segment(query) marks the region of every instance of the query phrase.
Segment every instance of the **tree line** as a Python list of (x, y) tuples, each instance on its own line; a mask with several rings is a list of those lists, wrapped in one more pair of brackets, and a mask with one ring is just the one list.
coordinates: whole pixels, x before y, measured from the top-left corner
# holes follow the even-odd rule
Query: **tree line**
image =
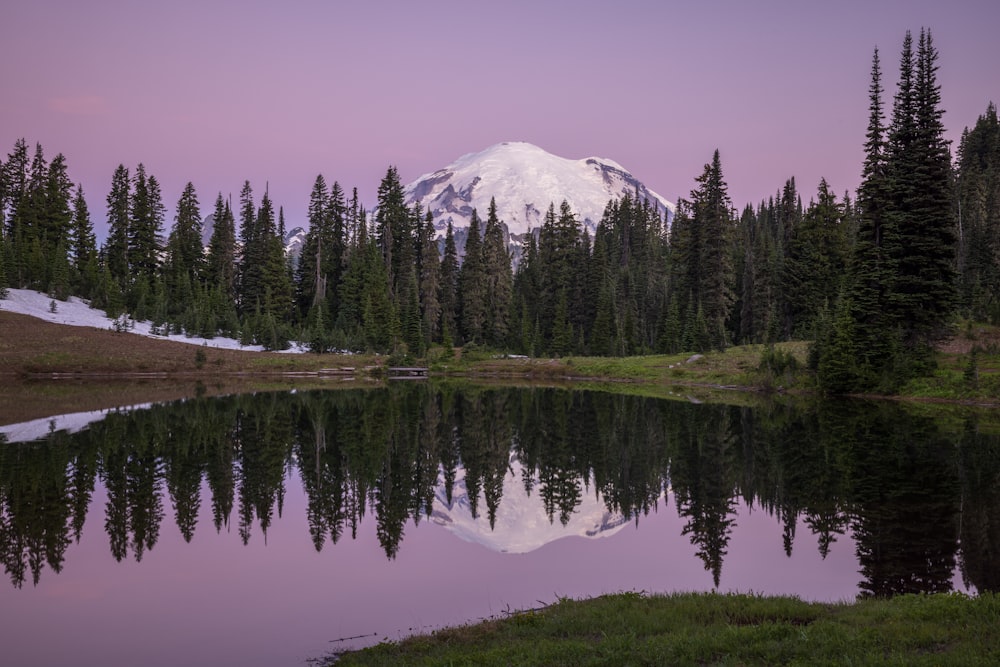
[(42, 290), (60, 299), (77, 294), (110, 314), (150, 320), (162, 331), (204, 336), (228, 335), (275, 350), (302, 340), (314, 351), (367, 350), (423, 357), (432, 346), (477, 345), (528, 355), (623, 355), (720, 349), (733, 344), (812, 339), (810, 364), (826, 391), (890, 388), (929, 367), (931, 347), (947, 333), (956, 315), (1000, 324), (1000, 127), (993, 104), (962, 137), (954, 164), (944, 135), (936, 50), (930, 31), (922, 30), (915, 46), (910, 32), (904, 39), (891, 115), (887, 123), (879, 52), (873, 58), (862, 182), (855, 196), (837, 194), (824, 179), (806, 205), (792, 177), (773, 196), (735, 211), (717, 150), (668, 224), (649, 203), (629, 194), (609, 202), (593, 234), (584, 228), (566, 202), (550, 204), (542, 226), (528, 235), (515, 268), (495, 204), (473, 216), (462, 256), (449, 224), (441, 240), (430, 211), (407, 205), (397, 170), (391, 166), (379, 185), (376, 206), (370, 211), (338, 184), (317, 175), (309, 200), (307, 239), (294, 266), (284, 254), (285, 219), (265, 190), (259, 201), (246, 181), (235, 206), (219, 192), (214, 202), (211, 239), (203, 248), (201, 210), (194, 184), (188, 183), (176, 205), (172, 228), (165, 237), (167, 211), (157, 179), (142, 166), (116, 168), (107, 199), (108, 239), (98, 248), (82, 188), (71, 183), (63, 154), (47, 161), (39, 144), (30, 158), (26, 141), (18, 141), (0, 170), (0, 285)]
[(718, 586), (741, 505), (761, 509), (779, 523), (783, 552), (790, 557), (803, 538), (824, 558), (853, 539), (863, 596), (950, 591), (959, 570), (965, 583), (983, 592), (999, 590), (997, 553), (1000, 488), (992, 482), (998, 475), (1000, 436), (973, 417), (948, 427), (896, 404), (822, 402), (809, 409), (787, 404), (756, 408), (658, 400), (645, 397), (550, 389), (472, 388), (403, 383), (379, 390), (273, 392), (187, 400), (127, 413), (114, 412), (77, 433), (55, 432), (36, 442), (0, 446), (0, 562), (14, 586), (38, 582), (44, 567), (60, 572), (70, 545), (87, 532), (103, 529), (113, 559), (141, 561), (170, 529), (190, 543), (198, 530), (231, 531), (245, 544), (266, 536), (297, 489), (303, 494), (310, 540), (317, 551), (356, 537), (363, 522), (374, 522), (381, 547), (389, 559), (398, 555), (408, 526), (430, 518), (434, 510), (467, 504), (468, 512), (493, 526), (502, 509), (514, 459), (521, 464), (519, 483), (553, 523), (567, 524), (587, 494), (596, 494), (609, 512), (637, 523), (665, 502), (674, 503), (686, 537)]

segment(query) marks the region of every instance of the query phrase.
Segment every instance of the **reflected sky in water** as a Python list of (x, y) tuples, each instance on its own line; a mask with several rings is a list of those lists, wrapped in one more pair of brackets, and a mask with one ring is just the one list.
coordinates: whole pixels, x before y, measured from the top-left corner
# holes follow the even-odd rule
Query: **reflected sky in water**
[[(221, 414), (259, 423), (258, 414), (282, 414), (287, 421), (279, 439), (287, 454), (277, 462), (283, 479), (266, 537), (255, 517), (245, 545), (237, 520), (240, 488), (226, 525), (215, 532), (211, 486), (201, 477), (197, 519), (190, 544), (183, 539), (164, 470), (178, 466), (155, 423), (190, 445), (199, 438), (183, 430), (174, 404), (140, 428), (161, 448), (159, 491), (163, 517), (155, 543), (137, 563), (133, 550), (119, 561), (112, 557), (107, 522), (111, 502), (104, 469), (97, 477), (79, 540), (70, 542), (58, 573), (43, 565), (37, 584), (0, 585), (0, 611), (5, 637), (0, 657), (5, 664), (195, 665), (199, 664), (296, 665), (329, 651), (548, 604), (556, 600), (627, 590), (652, 592), (703, 591), (716, 590), (795, 595), (808, 600), (854, 600), (871, 571), (891, 570), (896, 564), (881, 557), (874, 564), (852, 537), (860, 525), (866, 534), (926, 502), (882, 488), (893, 473), (859, 446), (820, 449), (818, 455), (840, 457), (844, 481), (832, 485), (840, 495), (834, 510), (849, 527), (823, 550), (819, 536), (807, 524), (808, 506), (826, 507), (821, 497), (798, 497), (823, 480), (794, 481), (795, 473), (827, 459), (796, 461), (783, 468), (779, 461), (826, 438), (817, 425), (834, 416), (837, 427), (855, 434), (895, 432), (896, 409), (834, 409), (820, 414), (788, 408), (759, 411), (721, 406), (706, 407), (589, 393), (537, 392), (532, 396), (514, 390), (442, 395), (427, 387), (410, 385), (395, 395), (366, 392), (362, 401), (343, 392), (336, 398), (296, 398), (280, 410), (235, 398)], [(427, 433), (427, 415), (448, 404), (431, 418), (436, 432), (470, 445), (471, 425), (505, 435), (508, 450), (490, 455), (501, 480), (482, 478), (501, 498), (493, 516), (500, 537), (490, 538), (486, 490), (479, 490), (478, 520), (463, 503), (465, 460), (458, 457), (449, 521), (433, 516), (442, 510), (445, 453), (429, 448), (438, 470), (434, 511), (409, 513), (390, 558), (376, 519), (378, 503), (388, 503), (387, 467), (370, 461), (371, 475), (345, 464), (339, 474), (367, 480), (367, 509), (352, 540), (349, 529), (317, 550), (304, 476), (316, 463), (302, 461), (322, 431), (328, 440), (323, 456), (355, 447), (363, 454), (372, 448), (354, 441), (333, 444), (344, 431), (303, 428), (336, 411), (341, 421), (363, 421), (373, 408), (365, 401), (383, 399), (396, 406), (381, 407), (404, 424), (375, 436), (399, 444), (409, 434)], [(662, 448), (659, 499), (600, 538), (580, 537), (581, 527), (608, 510), (597, 487), (628, 497), (620, 488), (606, 486), (609, 472), (628, 469), (621, 461)], [(940, 522), (955, 526), (956, 535), (928, 547), (944, 564), (945, 582), (937, 574), (892, 575), (884, 590), (912, 584), (967, 590), (955, 561), (958, 498), (950, 489), (976, 489), (958, 472), (928, 507), (943, 507)], [(915, 429), (930, 439), (926, 452), (905, 436), (901, 450), (884, 445), (899, 474), (914, 476), (908, 465), (940, 464), (941, 435), (929, 421)], [(574, 480), (552, 457), (591, 470), (587, 479), (575, 478), (580, 494), (564, 530), (556, 507), (546, 527), (545, 487)], [(4, 538), (16, 545), (20, 502), (38, 501), (6, 481), (0, 485)], [(713, 572), (704, 553), (708, 539), (691, 525), (725, 517), (718, 572)], [(37, 473), (11, 470), (40, 446), (6, 443), (0, 471), (2, 481)], [(632, 444), (578, 452), (564, 460), (553, 442), (571, 443), (583, 436), (607, 443), (619, 436)], [(723, 516), (691, 506), (714, 503), (711, 479), (722, 480)], [(103, 428), (94, 424), (45, 452), (50, 456)], [(692, 420), (715, 424), (723, 438), (705, 437), (690, 429)], [(541, 450), (523, 442), (528, 427), (545, 432)], [(625, 428), (616, 417), (647, 414), (653, 421)], [(203, 419), (217, 419), (212, 398), (197, 402)], [(867, 506), (865, 487), (874, 478), (882, 498)], [(102, 458), (135, 459), (103, 443)], [(504, 553), (497, 545), (528, 544), (523, 553)], [(975, 515), (984, 523), (996, 522), (989, 507)], [(250, 459), (236, 459), (237, 482)], [(479, 460), (483, 452), (463, 449), (464, 458)], [(524, 470), (531, 471), (531, 494), (525, 491)], [(720, 442), (723, 461), (708, 456)], [(248, 429), (237, 449), (250, 449)], [(862, 415), (857, 423), (844, 423), (844, 415)], [(965, 442), (969, 431), (948, 436)]]

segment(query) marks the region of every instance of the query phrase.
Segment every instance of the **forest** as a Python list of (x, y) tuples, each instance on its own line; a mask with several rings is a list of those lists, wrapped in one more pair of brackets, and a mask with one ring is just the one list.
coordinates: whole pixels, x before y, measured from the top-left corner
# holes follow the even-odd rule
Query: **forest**
[(908, 32), (902, 45), (896, 90), (888, 110), (878, 50), (873, 57), (861, 183), (856, 192), (838, 195), (825, 180), (804, 196), (793, 177), (759, 202), (737, 210), (728, 196), (719, 150), (714, 152), (669, 226), (649, 203), (627, 195), (609, 202), (593, 234), (584, 229), (567, 202), (551, 202), (542, 226), (529, 235), (516, 268), (495, 205), (475, 216), (461, 256), (450, 225), (440, 240), (431, 213), (407, 204), (397, 170), (389, 166), (370, 210), (336, 181), (317, 175), (309, 199), (307, 239), (295, 263), (284, 255), (285, 220), (282, 208), (245, 181), (236, 203), (216, 194), (209, 242), (203, 244), (203, 209), (194, 185), (188, 182), (176, 204), (170, 229), (158, 179), (141, 164), (115, 169), (106, 199), (107, 238), (98, 246), (82, 186), (73, 184), (64, 154), (47, 159), (41, 145), (19, 140), (0, 166), (0, 288), (30, 288), (48, 293), (56, 300), (79, 295), (127, 329), (131, 320), (150, 320), (159, 331), (230, 337), (278, 350), (300, 340), (315, 352), (367, 350), (414, 358), (451, 354), (454, 346), (475, 346), (524, 355), (633, 355), (723, 349), (731, 345), (812, 340), (808, 364), (826, 393), (889, 390), (933, 367), (933, 346), (951, 333), (959, 320), (1000, 323), (1000, 129), (994, 103), (963, 134), (953, 158), (943, 123), (936, 48), (929, 30), (922, 30), (915, 42)]

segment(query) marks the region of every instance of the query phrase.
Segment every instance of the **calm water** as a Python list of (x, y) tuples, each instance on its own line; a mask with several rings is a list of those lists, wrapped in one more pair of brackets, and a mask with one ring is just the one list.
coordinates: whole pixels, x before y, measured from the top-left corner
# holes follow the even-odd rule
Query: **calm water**
[(915, 591), (998, 590), (1000, 576), (1000, 436), (983, 433), (973, 418), (939, 423), (892, 404), (825, 403), (806, 409), (783, 404), (753, 409), (554, 389), (469, 389), (409, 383), (382, 389), (276, 393), (198, 399), (103, 415), (80, 415), (0, 429), (0, 547), (7, 583), (0, 583), (0, 664), (170, 665), (183, 664), (299, 665), (326, 652), (549, 603), (557, 599), (621, 591), (736, 590), (831, 601)]

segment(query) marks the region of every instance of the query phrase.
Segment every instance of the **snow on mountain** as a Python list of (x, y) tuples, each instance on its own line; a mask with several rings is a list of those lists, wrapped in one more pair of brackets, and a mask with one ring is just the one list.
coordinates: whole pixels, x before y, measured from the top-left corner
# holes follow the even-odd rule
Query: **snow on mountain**
[(457, 228), (467, 228), (474, 208), (485, 222), (491, 197), (495, 198), (499, 218), (505, 223), (511, 235), (519, 236), (540, 227), (550, 204), (554, 204), (557, 212), (562, 201), (566, 200), (579, 220), (592, 232), (600, 220), (608, 201), (628, 193), (656, 204), (661, 216), (672, 220), (674, 205), (641, 183), (621, 165), (609, 159), (593, 157), (576, 160), (561, 158), (531, 144), (522, 142), (505, 142), (490, 147), (481, 152), (464, 155), (446, 167), (420, 177), (405, 188), (408, 204), (418, 203), (432, 211), (436, 228), (443, 232), (449, 221)]
[[(301, 253), (301, 249), (305, 241), (307, 231), (302, 226), (296, 226), (287, 231), (283, 240), (286, 255), (293, 263), (297, 262), (298, 258)], [(214, 229), (214, 214), (210, 214), (203, 219), (201, 238), (203, 247), (207, 253)]]
[(484, 498), (480, 497), (478, 505), (478, 517), (473, 519), (466, 487), (464, 470), (459, 469), (453, 489), (452, 502), (448, 503), (443, 485), (437, 486), (431, 517), (432, 522), (443, 527), (464, 541), (475, 543), (497, 552), (510, 553), (528, 553), (558, 539), (574, 536), (594, 539), (613, 536), (630, 521), (622, 515), (609, 512), (601, 500), (590, 494), (584, 494), (567, 524), (563, 526), (557, 514), (551, 521), (537, 492), (531, 497), (525, 490), (520, 462), (513, 457), (503, 483), (503, 494), (497, 510), (494, 526), (490, 526)]
[(307, 231), (301, 227), (297, 226), (286, 232), (283, 240), (286, 259), (292, 263), (293, 268), (297, 267), (299, 258), (307, 236)]

